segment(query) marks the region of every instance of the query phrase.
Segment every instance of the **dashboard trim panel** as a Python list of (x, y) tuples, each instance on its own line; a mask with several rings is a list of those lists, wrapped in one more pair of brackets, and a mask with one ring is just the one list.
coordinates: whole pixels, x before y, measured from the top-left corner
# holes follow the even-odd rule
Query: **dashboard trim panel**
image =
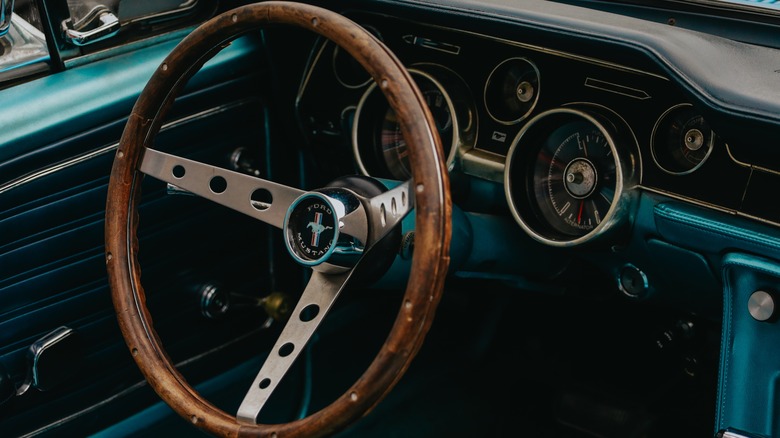
[[(47, 168), (41, 169), (16, 179), (4, 184), (0, 185), (0, 194), (4, 193), (32, 182), (38, 179), (52, 174), (97, 157), (101, 156), (114, 150), (118, 147), (119, 142), (115, 142), (106, 146), (77, 156)], [(165, 123), (161, 128), (161, 132), (204, 119), (247, 104), (252, 102), (256, 102), (257, 98), (249, 98), (212, 108)]]

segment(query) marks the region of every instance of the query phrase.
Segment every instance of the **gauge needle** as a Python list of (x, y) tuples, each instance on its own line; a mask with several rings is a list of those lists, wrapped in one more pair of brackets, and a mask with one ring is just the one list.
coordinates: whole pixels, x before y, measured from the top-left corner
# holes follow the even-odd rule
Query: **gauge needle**
[[(588, 157), (586, 142), (583, 142), (580, 136), (578, 134), (577, 138), (581, 148), (583, 151), (586, 158)], [(586, 136), (586, 140), (587, 142), (587, 138)]]
[(578, 226), (581, 222), (584, 204), (584, 200), (581, 200), (580, 203), (577, 219)]

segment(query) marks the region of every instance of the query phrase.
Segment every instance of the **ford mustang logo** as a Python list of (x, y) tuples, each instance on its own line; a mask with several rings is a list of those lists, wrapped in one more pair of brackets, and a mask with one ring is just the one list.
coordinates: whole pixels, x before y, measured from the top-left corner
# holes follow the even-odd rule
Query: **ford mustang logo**
[(292, 205), (286, 220), (285, 225), (287, 236), (287, 249), (299, 260), (306, 264), (313, 265), (324, 262), (330, 255), (338, 239), (337, 220), (332, 206), (323, 195), (312, 193), (303, 196)]
[(334, 227), (322, 225), (323, 214), (319, 212), (315, 212), (314, 221), (309, 222), (306, 227), (312, 230), (311, 245), (313, 247), (318, 247), (321, 233)]

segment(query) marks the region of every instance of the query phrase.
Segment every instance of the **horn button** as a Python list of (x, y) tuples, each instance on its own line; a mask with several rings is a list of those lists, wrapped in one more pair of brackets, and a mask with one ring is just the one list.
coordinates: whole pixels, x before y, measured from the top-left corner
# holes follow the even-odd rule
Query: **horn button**
[[(365, 246), (365, 236), (356, 237), (345, 233), (344, 221), (352, 222), (356, 220), (364, 224), (368, 220), (357, 196), (349, 190), (341, 188), (330, 188), (317, 192), (309, 192), (299, 197), (290, 207), (286, 215), (283, 227), (286, 235), (285, 245), (292, 256), (300, 264), (311, 267), (319, 271), (329, 273), (343, 272), (353, 267), (362, 254)], [(355, 228), (365, 230), (366, 225)]]

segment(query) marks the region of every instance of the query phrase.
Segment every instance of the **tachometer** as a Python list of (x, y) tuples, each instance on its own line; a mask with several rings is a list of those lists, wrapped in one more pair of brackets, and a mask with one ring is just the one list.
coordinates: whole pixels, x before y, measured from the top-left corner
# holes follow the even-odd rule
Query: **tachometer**
[(630, 144), (632, 137), (627, 131), (594, 112), (570, 108), (559, 108), (542, 113), (530, 121), (513, 142), (507, 158), (505, 176), (505, 185), (508, 201), (518, 223), (535, 239), (556, 246), (568, 246), (584, 242), (612, 228), (623, 219), (626, 203), (624, 192), (634, 181), (634, 149)]

